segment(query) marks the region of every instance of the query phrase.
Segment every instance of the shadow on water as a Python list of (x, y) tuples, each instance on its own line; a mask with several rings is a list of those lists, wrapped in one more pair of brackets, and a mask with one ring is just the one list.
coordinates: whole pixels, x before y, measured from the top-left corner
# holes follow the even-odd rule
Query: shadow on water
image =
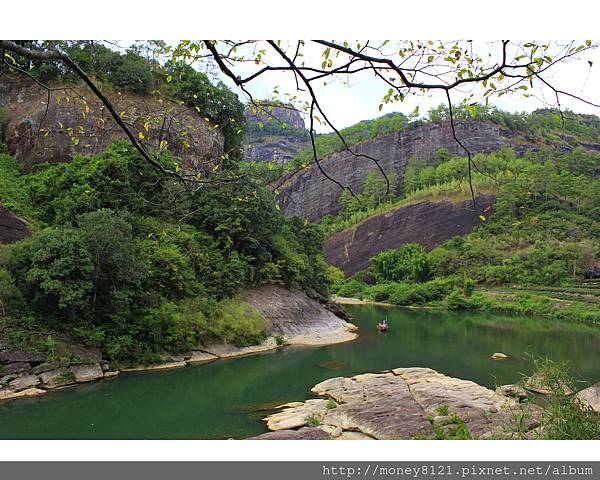
[[(217, 361), (209, 364), (169, 371), (126, 374), (116, 378), (48, 394), (44, 397), (0, 404), (0, 439), (211, 439), (242, 438), (265, 432), (265, 426), (261, 419), (280, 404), (309, 398), (311, 386), (328, 378), (409, 366), (426, 366), (452, 376), (468, 379), (489, 387), (504, 383), (513, 383), (530, 370), (529, 355), (568, 361), (577, 378), (590, 382), (600, 381), (600, 330), (584, 326), (531, 318), (410, 309), (394, 309), (363, 305), (348, 307), (360, 329), (360, 338), (353, 342), (322, 347), (290, 347), (254, 356)], [(385, 334), (378, 333), (374, 325), (387, 316), (391, 329)], [(509, 360), (498, 362), (489, 358), (495, 351), (509, 355)]]

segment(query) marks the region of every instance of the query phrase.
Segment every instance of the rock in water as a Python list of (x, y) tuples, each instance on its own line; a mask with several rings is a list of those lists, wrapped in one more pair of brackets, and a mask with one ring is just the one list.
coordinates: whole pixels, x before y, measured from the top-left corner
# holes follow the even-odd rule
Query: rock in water
[(504, 360), (509, 358), (506, 354), (499, 352), (495, 352), (491, 357), (492, 359), (497, 360)]
[(575, 395), (584, 405), (588, 406), (596, 412), (600, 413), (600, 382), (579, 392)]
[(519, 399), (523, 399), (527, 397), (527, 392), (522, 386), (514, 384), (510, 384), (508, 385), (504, 385), (497, 387), (495, 391), (499, 394), (508, 397), (514, 397)]

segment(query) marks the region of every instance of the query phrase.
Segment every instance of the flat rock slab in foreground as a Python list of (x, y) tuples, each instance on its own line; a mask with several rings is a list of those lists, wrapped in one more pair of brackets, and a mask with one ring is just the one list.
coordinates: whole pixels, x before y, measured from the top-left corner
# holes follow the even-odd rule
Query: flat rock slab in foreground
[[(447, 431), (454, 415), (463, 420), (472, 438), (513, 438), (515, 415), (524, 413), (535, 416), (537, 409), (531, 405), (525, 413), (524, 407), (516, 401), (470, 381), (449, 377), (428, 368), (399, 368), (388, 372), (362, 374), (350, 378), (342, 377), (333, 378), (320, 383), (312, 388), (313, 393), (333, 399), (311, 399), (304, 402), (295, 402), (281, 406), (281, 411), (266, 418), (268, 428), (273, 431), (254, 438), (261, 439), (315, 439), (315, 428), (323, 431), (327, 438), (338, 439), (354, 438), (393, 439), (434, 438), (434, 427)], [(440, 408), (448, 410), (449, 415), (440, 415)]]

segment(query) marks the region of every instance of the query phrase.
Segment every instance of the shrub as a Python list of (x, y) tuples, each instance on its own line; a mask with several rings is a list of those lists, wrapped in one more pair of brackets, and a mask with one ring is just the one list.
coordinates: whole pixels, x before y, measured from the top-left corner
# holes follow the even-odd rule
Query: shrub
[(351, 278), (346, 280), (338, 287), (336, 292), (339, 296), (348, 297), (360, 297), (363, 291), (367, 286), (363, 283), (357, 280)]
[(268, 323), (256, 309), (244, 302), (239, 298), (234, 298), (221, 301), (217, 306), (215, 313), (207, 321), (207, 330), (212, 337), (227, 343), (231, 343), (239, 347), (251, 345), (257, 345), (266, 339), (268, 335)]
[[(591, 409), (589, 405), (583, 403), (576, 397), (568, 393), (574, 390), (575, 383), (569, 373), (567, 364), (563, 362), (556, 362), (549, 359), (538, 358), (533, 360), (533, 372), (530, 378), (535, 380), (536, 385), (545, 388), (551, 392), (543, 409), (540, 430), (542, 437), (546, 439), (565, 440), (600, 440), (600, 414)], [(523, 381), (526, 385), (527, 378)]]
[(308, 427), (317, 427), (321, 425), (322, 419), (321, 415), (320, 415), (316, 413), (312, 413), (305, 418), (305, 421)]
[(406, 244), (397, 250), (389, 250), (383, 251), (371, 258), (371, 262), (373, 266), (374, 272), (377, 278), (384, 281), (414, 281), (418, 282), (427, 280), (430, 270), (428, 258), (422, 246), (417, 244)]
[(469, 308), (469, 304), (464, 297), (460, 289), (455, 289), (447, 296), (446, 301), (447, 308), (450, 310), (461, 310)]

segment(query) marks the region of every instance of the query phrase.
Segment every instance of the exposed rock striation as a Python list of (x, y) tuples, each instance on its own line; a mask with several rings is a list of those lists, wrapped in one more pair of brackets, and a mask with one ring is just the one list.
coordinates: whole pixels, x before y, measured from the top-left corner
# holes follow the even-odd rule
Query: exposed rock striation
[(259, 310), (264, 317), (269, 323), (271, 336), (283, 336), (288, 344), (304, 344), (313, 345), (337, 343), (348, 341), (357, 337), (355, 326), (332, 313), (315, 300), (308, 297), (304, 292), (288, 290), (274, 286), (267, 286), (247, 291), (243, 295), (248, 304)]
[[(317, 395), (329, 397), (334, 400), (314, 399), (282, 405), (280, 411), (266, 418), (267, 427), (274, 432), (255, 437), (259, 439), (311, 439), (315, 434), (305, 427), (310, 423), (315, 428), (320, 428), (332, 438), (353, 438), (396, 439), (431, 438), (441, 430), (449, 432), (458, 422), (465, 427), (472, 438), (512, 438), (516, 427), (513, 423), (515, 414), (525, 414), (533, 418), (539, 414), (539, 409), (531, 404), (526, 406), (470, 381), (449, 377), (428, 368), (410, 368), (400, 368), (380, 373), (368, 373), (348, 378), (342, 377), (333, 378), (320, 383), (310, 390)], [(439, 415), (442, 408), (448, 411), (448, 415)], [(528, 424), (534, 429), (537, 423), (533, 421)]]
[(427, 201), (396, 208), (384, 214), (371, 217), (350, 229), (335, 234), (327, 240), (324, 246), (325, 255), (328, 263), (342, 269), (347, 276), (369, 267), (369, 258), (384, 250), (398, 248), (407, 243), (418, 243), (430, 249), (455, 236), (467, 234), (482, 222), (479, 216), (482, 212), (487, 216), (492, 210), (495, 200), (494, 196), (479, 195), (476, 200), (479, 211), (474, 213), (470, 199), (456, 204), (448, 201), (436, 202)]
[(249, 123), (264, 123), (273, 121), (285, 123), (290, 127), (298, 129), (305, 129), (305, 124), (303, 119), (298, 110), (291, 105), (273, 105), (269, 106), (267, 102), (262, 103), (263, 109), (258, 109), (250, 104), (244, 113), (244, 115)]
[[(40, 162), (58, 163), (70, 161), (76, 154), (97, 154), (114, 141), (125, 137), (124, 132), (117, 126), (108, 112), (88, 89), (80, 85), (57, 85), (48, 99), (47, 92), (24, 77), (5, 76), (0, 84), (0, 107), (5, 108), (5, 143), (20, 164), (34, 164)], [(122, 117), (144, 136), (144, 144), (157, 149), (162, 144), (182, 161), (184, 170), (190, 172), (205, 171), (210, 172), (215, 165), (220, 164), (224, 141), (222, 133), (190, 108), (156, 95), (141, 95), (128, 92), (111, 91), (106, 93)]]
[[(436, 152), (441, 148), (447, 148), (451, 155), (464, 155), (464, 152), (454, 139), (449, 124), (430, 124), (367, 140), (353, 147), (356, 153), (365, 154), (377, 159), (385, 172), (397, 172), (402, 184), (407, 163), (411, 157), (433, 164), (436, 160)], [(336, 214), (339, 210), (338, 199), (341, 192), (330, 180), (326, 179), (314, 164), (309, 168), (290, 174), (281, 187), (278, 199), (283, 213), (288, 217), (299, 216), (312, 221), (319, 221), (326, 214)], [(505, 146), (509, 146), (520, 154), (535, 147), (519, 138), (511, 131), (489, 122), (472, 122), (456, 122), (456, 134), (473, 153), (496, 151)], [(377, 166), (370, 159), (355, 156), (345, 150), (323, 158), (320, 163), (325, 172), (343, 184), (349, 186), (355, 191), (361, 191), (366, 177), (369, 172), (377, 170)]]

